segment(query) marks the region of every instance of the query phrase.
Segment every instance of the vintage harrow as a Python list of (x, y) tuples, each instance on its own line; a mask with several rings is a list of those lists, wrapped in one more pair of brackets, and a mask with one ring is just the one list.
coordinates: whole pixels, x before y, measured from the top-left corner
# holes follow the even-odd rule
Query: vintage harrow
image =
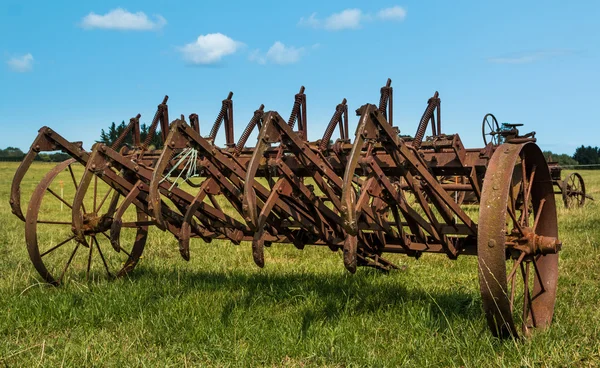
[[(353, 140), (349, 133), (347, 100), (337, 105), (320, 141), (307, 141), (307, 104), (303, 86), (297, 94), (288, 120), (275, 111), (265, 111), (263, 104), (255, 111), (238, 142), (234, 142), (232, 93), (225, 100), (209, 135), (201, 136), (198, 115), (190, 115), (188, 124), (183, 115), (169, 124), (167, 96), (158, 108), (145, 143), (140, 140), (139, 115), (131, 119), (126, 131), (111, 147), (97, 142), (89, 153), (80, 142), (69, 142), (48, 127), (42, 128), (14, 177), (10, 201), (13, 213), (25, 222), (27, 249), (36, 269), (45, 281), (58, 286), (70, 277), (94, 277), (101, 272), (111, 277), (125, 275), (136, 266), (145, 247), (149, 226), (155, 226), (174, 235), (183, 259), (190, 260), (190, 239), (226, 239), (235, 244), (251, 241), (254, 261), (261, 268), (265, 265), (264, 247), (276, 243), (290, 243), (300, 249), (307, 245), (322, 245), (343, 253), (343, 265), (353, 274), (360, 265), (387, 271), (397, 267), (381, 255), (398, 252), (417, 258), (425, 252), (442, 253), (454, 260), (461, 255), (478, 255), (480, 287), (488, 323), (495, 336), (517, 336), (519, 324), (525, 333), (552, 323), (557, 283), (559, 242), (553, 187), (547, 163), (531, 134), (505, 136), (505, 144), (466, 149), (458, 134), (442, 134), (439, 93), (430, 98), (414, 137), (402, 135), (393, 122), (393, 93), (390, 80), (381, 90), (379, 105), (366, 104), (357, 109), (358, 123)], [(56, 166), (40, 181), (31, 198), (25, 215), (21, 208), (20, 185), (37, 152), (58, 150), (68, 153), (72, 158)], [(472, 191), (481, 205), (479, 212), (461, 206), (451, 193)], [(159, 124), (164, 146), (161, 150), (150, 149), (149, 143)], [(72, 183), (74, 196), (58, 194), (58, 181)], [(226, 145), (220, 148), (213, 142), (224, 124)], [(256, 146), (248, 149), (245, 143), (253, 131), (259, 132)], [(339, 139), (332, 141), (334, 131), (339, 129)], [(57, 211), (57, 204), (69, 209), (65, 212)], [(132, 142), (125, 143), (126, 134), (132, 134)], [(424, 136), (431, 125), (431, 137)], [(448, 177), (461, 179), (448, 182)]]
[(556, 188), (555, 194), (561, 194), (565, 208), (580, 208), (584, 206), (586, 198), (592, 200), (594, 198), (587, 194), (584, 181), (581, 175), (576, 172), (569, 174), (566, 178), (562, 179), (562, 168), (558, 162), (554, 162), (549, 156), (548, 164), (553, 184)]

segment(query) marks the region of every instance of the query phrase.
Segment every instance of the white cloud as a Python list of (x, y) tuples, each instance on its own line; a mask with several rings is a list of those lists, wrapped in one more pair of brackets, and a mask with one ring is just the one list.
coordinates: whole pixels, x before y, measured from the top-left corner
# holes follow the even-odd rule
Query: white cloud
[(361, 19), (364, 17), (360, 9), (346, 9), (339, 13), (332, 14), (332, 15), (325, 19), (324, 28), (330, 30), (355, 29), (360, 28)]
[(7, 64), (13, 71), (22, 73), (27, 72), (32, 70), (33, 64), (34, 59), (31, 53), (26, 54), (21, 56), (17, 56), (11, 57), (8, 61), (7, 59)]
[(526, 53), (509, 55), (510, 56), (488, 58), (487, 61), (491, 63), (502, 64), (525, 64), (547, 59), (559, 56), (561, 56), (573, 53), (573, 50), (546, 50), (544, 51), (538, 51)]
[(403, 8), (399, 6), (396, 6), (388, 8), (382, 9), (377, 13), (378, 18), (382, 20), (392, 20), (401, 21), (405, 19), (406, 15), (406, 10)]
[(297, 48), (292, 46), (287, 46), (279, 41), (276, 41), (269, 49), (266, 54), (262, 54), (258, 49), (253, 51), (249, 56), (249, 60), (254, 61), (260, 64), (264, 64), (268, 63), (284, 65), (287, 64), (292, 64), (298, 62), (305, 51), (304, 47)]
[(213, 34), (200, 35), (195, 42), (184, 45), (180, 50), (183, 54), (185, 60), (193, 64), (204, 64), (204, 65), (217, 63), (225, 56), (233, 54), (243, 45), (243, 43), (236, 41), (225, 35), (220, 33), (211, 33)]
[(316, 12), (311, 14), (308, 18), (301, 17), (301, 18), (298, 23), (298, 25), (305, 26), (313, 28), (319, 28), (321, 25), (321, 20), (320, 20), (316, 18), (317, 14)]
[(124, 9), (120, 8), (117, 8), (105, 14), (101, 15), (92, 12), (83, 18), (80, 26), (86, 29), (104, 29), (127, 30), (146, 31), (159, 29), (165, 26), (167, 23), (166, 19), (160, 15), (155, 15), (153, 21), (143, 12), (131, 13)]
[(406, 16), (406, 10), (399, 6), (394, 6), (389, 8), (381, 9), (374, 15), (364, 12), (360, 9), (354, 8), (350, 9), (346, 9), (338, 13), (334, 13), (323, 19), (317, 18), (317, 13), (313, 13), (307, 18), (302, 17), (299, 21), (297, 25), (318, 29), (322, 28), (327, 30), (334, 31), (349, 29), (359, 29), (365, 23), (377, 20), (382, 21), (402, 21)]

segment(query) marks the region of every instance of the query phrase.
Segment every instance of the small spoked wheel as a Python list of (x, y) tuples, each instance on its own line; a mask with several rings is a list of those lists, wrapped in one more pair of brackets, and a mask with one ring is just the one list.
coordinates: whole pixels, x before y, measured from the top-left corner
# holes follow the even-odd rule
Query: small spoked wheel
[(499, 137), (500, 128), (496, 118), (493, 114), (489, 113), (484, 116), (482, 124), (482, 134), (484, 145), (486, 145), (491, 142), (495, 146), (500, 144), (500, 135)]
[(63, 284), (69, 280), (93, 280), (106, 277), (113, 278), (122, 276), (133, 269), (138, 262), (146, 243), (148, 223), (146, 215), (134, 208), (127, 214), (120, 237), (122, 248), (118, 253), (111, 246), (108, 232), (112, 221), (112, 215), (123, 197), (104, 182), (95, 176), (83, 202), (81, 208), (85, 221), (84, 239), (77, 240), (72, 223), (72, 209), (75, 195), (84, 169), (83, 166), (71, 159), (56, 166), (44, 177), (33, 193), (30, 201), (26, 218), (26, 240), (29, 256), (40, 276), (47, 282), (56, 286)]
[(553, 186), (543, 154), (535, 144), (504, 144), (496, 150), (487, 169), (482, 192), (478, 232), (478, 256), (480, 287), (484, 309), (489, 327), (494, 335), (502, 338), (519, 336), (518, 325), (524, 335), (529, 335), (534, 329), (542, 329), (550, 325), (554, 310), (558, 273), (558, 252), (562, 246), (559, 240)]
[(566, 208), (578, 208), (582, 207), (585, 203), (586, 196), (585, 185), (583, 179), (580, 174), (576, 173), (572, 173), (562, 182), (562, 191), (563, 201)]

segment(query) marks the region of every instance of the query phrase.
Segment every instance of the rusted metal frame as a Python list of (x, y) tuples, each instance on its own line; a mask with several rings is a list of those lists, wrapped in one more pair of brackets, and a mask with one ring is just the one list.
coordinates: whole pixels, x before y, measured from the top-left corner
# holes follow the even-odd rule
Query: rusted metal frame
[[(361, 213), (367, 217), (362, 221), (376, 226), (369, 227), (369, 230), (378, 231), (384, 231), (393, 235), (393, 230), (387, 221), (382, 221), (382, 220), (375, 209), (383, 205), (376, 200), (381, 200), (385, 203), (380, 197), (382, 189), (375, 177), (373, 175), (369, 174), (368, 178), (360, 188), (360, 194), (355, 206), (355, 210), (357, 213)], [(371, 205), (370, 202), (371, 196), (375, 202)], [(359, 230), (364, 229), (358, 224)], [(360, 220), (360, 215), (356, 217)]]
[[(228, 215), (212, 207), (205, 203), (201, 203), (200, 208), (195, 215), (204, 223), (211, 226), (206, 229), (213, 232), (218, 228), (228, 229), (223, 235), (234, 241), (239, 238), (237, 235), (231, 233), (233, 228), (242, 231), (249, 232), (249, 229), (242, 223)], [(110, 148), (100, 144), (98, 151), (113, 162), (135, 174), (137, 178), (146, 182), (152, 182), (154, 171), (138, 165), (134, 162), (126, 159)], [(175, 204), (182, 213), (186, 212), (187, 206), (193, 199), (192, 195), (176, 187), (169, 190), (169, 182), (158, 183), (158, 190)], [(160, 199), (153, 205), (158, 207), (159, 212), (164, 212), (166, 204)], [(157, 212), (153, 210), (153, 215)]]
[[(441, 253), (448, 254), (441, 244), (430, 242), (425, 243), (417, 242), (415, 238), (415, 241), (412, 241), (409, 246), (411, 252), (407, 252), (406, 249), (399, 244), (393, 244), (390, 240), (383, 250), (384, 253), (399, 253), (408, 255), (418, 257), (423, 253)], [(450, 237), (452, 243), (456, 244), (456, 248), (459, 250), (457, 255), (477, 255), (476, 238), (470, 237)]]
[[(248, 182), (248, 177), (254, 177), (256, 171), (258, 167), (259, 161), (270, 143), (280, 142), (284, 140), (286, 135), (291, 138), (290, 143), (296, 143), (300, 142), (300, 150), (305, 147), (301, 138), (295, 140), (298, 134), (291, 130), (290, 125), (285, 123), (277, 113), (269, 112), (264, 115), (264, 123), (259, 133), (258, 142), (248, 168), (247, 175), (244, 200), (246, 201), (246, 206), (245, 210), (252, 221), (256, 222), (254, 213), (256, 213), (256, 200)], [(276, 160), (277, 167), (296, 188), (301, 193), (310, 201), (317, 201), (312, 204), (319, 208), (316, 212), (308, 206), (308, 211), (313, 212), (314, 218), (312, 226), (317, 225), (322, 237), (328, 237), (329, 232), (322, 226), (326, 223), (335, 230), (335, 222), (328, 221), (323, 217), (323, 213), (337, 219), (339, 222), (339, 217), (330, 209), (313, 193), (304, 184), (284, 163), (281, 158)], [(327, 163), (321, 162), (321, 167)], [(279, 151), (281, 152), (283, 146), (280, 146)], [(278, 122), (282, 123), (279, 125), (275, 124)]]
[[(243, 204), (240, 195), (243, 185), (240, 179), (236, 176), (232, 174), (228, 176), (220, 172), (212, 163), (208, 163), (203, 167), (211, 174), (210, 178), (214, 179), (214, 183), (225, 196), (239, 214), (243, 216), (243, 212), (242, 208)], [(269, 233), (276, 233), (278, 222), (270, 223)], [(247, 234), (252, 235), (254, 229), (247, 224)], [(259, 204), (261, 208), (263, 207)]]
[(112, 222), (110, 230), (110, 242), (113, 247), (114, 251), (120, 252), (121, 249), (120, 244), (120, 235), (123, 223), (122, 218), (128, 208), (133, 204), (133, 200), (139, 195), (143, 182), (139, 181), (134, 184), (134, 185), (132, 190), (128, 193), (123, 201), (119, 207), (114, 213)]
[[(163, 141), (164, 143), (167, 132), (163, 130), (166, 127), (168, 129), (168, 105), (167, 107), (168, 96), (164, 96), (162, 103), (157, 106), (157, 110), (149, 127), (148, 134), (146, 138), (141, 147), (140, 155), (143, 155), (145, 151), (149, 148), (151, 142), (156, 132), (159, 123), (160, 121), (161, 127), (161, 132)], [(163, 122), (167, 122), (166, 124)]]
[(339, 226), (340, 217), (331, 209), (325, 205), (321, 198), (308, 189), (301, 179), (297, 176), (279, 159), (280, 164), (279, 168), (287, 181), (308, 201), (307, 205), (308, 211), (312, 213), (315, 221), (314, 224), (320, 235), (326, 242), (334, 242), (334, 240), (330, 237), (329, 230), (336, 233), (338, 239), (344, 239), (344, 232)]
[[(342, 183), (338, 176), (333, 171), (329, 163), (324, 157), (313, 152), (312, 147), (294, 132), (289, 127), (278, 115), (270, 116), (266, 119), (265, 126), (270, 123), (276, 129), (282, 141), (286, 143), (286, 146), (294, 152), (297, 159), (306, 167), (315, 167), (316, 169), (313, 175), (315, 182), (325, 194), (332, 203), (335, 209), (340, 211), (341, 207), (341, 203), (338, 196), (331, 184), (333, 184), (338, 190), (342, 188)], [(338, 226), (334, 224), (339, 224), (342, 220), (340, 215), (335, 214), (335, 212), (330, 209), (317, 197), (319, 211), (330, 218), (334, 229)], [(365, 210), (372, 218), (374, 215), (372, 209), (367, 207)], [(327, 184), (322, 176), (329, 178)]]
[(470, 171), (468, 178), (469, 178), (469, 182), (472, 188), (472, 190), (475, 194), (478, 202), (480, 202), (481, 198), (481, 187), (477, 176), (477, 172), (475, 167), (473, 166)]
[[(341, 207), (341, 203), (337, 195), (333, 191), (330, 183), (334, 184), (338, 189), (342, 189), (342, 182), (337, 174), (333, 170), (327, 160), (312, 151), (312, 147), (294, 132), (291, 129), (278, 115), (273, 115), (265, 122), (265, 126), (271, 123), (281, 136), (281, 140), (293, 151), (298, 159), (303, 163), (305, 167), (314, 166), (316, 169), (314, 176), (317, 180), (316, 182), (331, 201), (335, 208), (340, 211)], [(328, 183), (325, 183), (319, 175), (322, 175), (328, 178)]]
[(386, 121), (381, 119), (381, 116), (376, 113), (371, 113), (371, 115), (381, 128), (381, 132), (384, 132), (394, 144), (398, 153), (403, 156), (410, 170), (419, 175), (429, 187), (431, 191), (435, 191), (440, 198), (460, 220), (472, 230), (472, 235), (475, 235), (477, 231), (477, 226), (472, 220), (454, 201), (447, 192), (443, 190), (439, 183), (429, 171), (427, 167), (423, 165), (411, 150), (393, 133), (392, 128)]
[[(289, 181), (280, 179), (273, 187), (273, 191), (264, 203), (264, 206), (259, 215), (258, 222), (256, 225), (256, 231), (252, 240), (253, 258), (256, 264), (260, 267), (264, 267), (265, 226), (268, 220), (272, 217), (271, 213), (276, 203), (281, 200), (280, 196), (292, 197), (292, 186)], [(303, 249), (304, 245), (299, 237), (295, 237), (294, 233), (290, 231), (281, 231), (287, 234), (287, 238), (291, 240), (294, 245), (299, 249)], [(281, 226), (279, 230), (285, 230)]]
[[(450, 246), (444, 237), (441, 232), (442, 226), (433, 212), (425, 196), (426, 191), (423, 189), (424, 185), (408, 169), (402, 174), (410, 190), (416, 198), (418, 203), (424, 212), (431, 225), (435, 232), (428, 232), (433, 236), (436, 241), (441, 243), (450, 249)], [(406, 166), (406, 161), (404, 157), (402, 157), (394, 145), (388, 145), (386, 149), (397, 166)], [(374, 168), (375, 163), (372, 159), (369, 163)], [(424, 164), (421, 161), (420, 164)]]
[[(409, 169), (404, 173), (404, 177), (412, 192), (415, 196), (420, 206), (425, 213), (435, 232), (430, 234), (434, 237), (435, 241), (441, 244), (446, 251), (449, 257), (455, 258), (458, 253), (454, 246), (442, 232), (443, 227), (432, 210), (424, 194), (427, 193), (430, 201), (436, 208), (444, 220), (449, 224), (453, 226), (455, 222), (452, 216), (442, 204), (436, 193), (428, 187), (427, 183), (421, 183), (415, 178)], [(406, 165), (406, 157), (403, 157), (395, 145), (384, 145), (398, 166)], [(423, 165), (423, 162), (417, 158), (418, 162), (417, 165)], [(416, 186), (419, 182), (419, 187)]]
[[(189, 202), (186, 200), (181, 202), (179, 208), (184, 217), (184, 221), (193, 217), (197, 217), (203, 227), (209, 230), (223, 235), (235, 244), (239, 244), (244, 236), (251, 236), (251, 229), (222, 211), (221, 207), (215, 206), (215, 202), (211, 208), (207, 203), (203, 202), (205, 196), (210, 198), (214, 194), (218, 194), (221, 188), (212, 176), (205, 179), (200, 186), (198, 194)], [(219, 215), (214, 218), (208, 215), (214, 212)], [(206, 237), (206, 234), (198, 234), (198, 235)], [(192, 229), (196, 229), (191, 223)], [(224, 217), (228, 220), (223, 221)], [(168, 194), (174, 193), (170, 191)], [(215, 223), (214, 219), (218, 220)]]
[[(81, 213), (81, 204), (93, 176), (96, 175), (115, 190), (116, 194), (126, 197), (134, 188), (135, 182), (133, 183), (126, 178), (118, 175), (109, 168), (106, 156), (100, 154), (99, 147), (109, 148), (101, 144), (96, 144), (88, 159), (83, 177), (80, 182), (75, 196), (74, 203), (78, 207), (72, 209), (73, 217), (72, 221), (75, 234), (82, 238), (84, 237), (83, 217)], [(164, 215), (171, 220), (167, 227), (168, 231), (177, 236), (181, 220), (181, 216), (174, 212), (167, 210)], [(151, 217), (151, 213), (147, 205), (147, 198), (146, 193), (140, 192), (137, 197), (132, 200), (133, 204)], [(109, 209), (106, 214), (111, 216), (115, 208), (118, 197), (114, 196)]]
[(21, 207), (21, 196), (20, 185), (26, 173), (29, 169), (32, 163), (39, 152), (46, 152), (60, 150), (73, 158), (84, 166), (89, 154), (82, 147), (82, 142), (69, 142), (51, 129), (44, 126), (39, 131), (38, 135), (32, 144), (29, 151), (19, 165), (16, 171), (11, 184), (11, 189), (10, 204), (12, 213), (24, 222), (25, 220)]
[(200, 133), (200, 127), (199, 118), (197, 114), (195, 113), (193, 113), (189, 115), (190, 125), (199, 135)]
[(411, 207), (407, 205), (407, 201), (402, 190), (398, 190), (391, 182), (388, 177), (384, 175), (379, 166), (376, 162), (372, 162), (369, 166), (382, 186), (396, 202), (399, 208), (406, 220), (409, 227), (415, 236), (423, 243), (427, 243), (427, 240), (423, 232), (423, 230), (432, 236), (437, 242), (441, 242), (440, 234), (433, 224), (426, 220)]
[[(165, 223), (161, 213), (162, 209), (160, 195), (161, 192), (168, 196), (173, 196), (182, 198), (185, 202), (189, 203), (193, 198), (190, 194), (178, 188), (169, 189), (169, 183), (163, 181), (163, 172), (172, 164), (171, 159), (175, 150), (187, 146), (190, 142), (189, 137), (186, 133), (191, 133), (197, 137), (201, 137), (182, 120), (176, 120), (173, 124), (171, 129), (167, 138), (167, 142), (153, 170), (144, 167), (138, 166), (138, 172), (144, 170), (146, 178), (150, 183), (150, 188), (149, 192), (150, 200), (149, 205), (153, 212), (153, 216), (157, 223), (158, 227), (164, 230)], [(245, 225), (216, 209), (203, 203), (203, 211), (215, 218), (215, 220), (223, 222), (224, 227), (228, 223), (239, 229), (244, 229)], [(209, 143), (204, 140), (202, 141), (212, 150), (217, 151), (217, 149)], [(200, 217), (205, 215), (199, 212)], [(179, 128), (184, 126), (184, 130)]]
[[(172, 132), (173, 136), (178, 132), (183, 135), (183, 138), (193, 146), (200, 149), (207, 159), (215, 168), (220, 167), (219, 171), (212, 172), (216, 176), (221, 175), (229, 180), (234, 185), (231, 188), (227, 182), (217, 178), (220, 186), (224, 186), (231, 195), (228, 198), (231, 203), (233, 197), (238, 198), (244, 187), (242, 179), (245, 173), (244, 167), (233, 158), (227, 156), (218, 149), (212, 145), (204, 138), (189, 129), (185, 123), (176, 121), (172, 127)], [(274, 210), (281, 219), (285, 217), (282, 213), (295, 217), (296, 220), (301, 220), (290, 207), (288, 204), (278, 201)], [(270, 190), (266, 189), (259, 183), (253, 177), (251, 182), (253, 187), (258, 193), (259, 197), (263, 200), (269, 197)], [(243, 210), (239, 212), (243, 217), (247, 217)], [(253, 223), (246, 218), (246, 222), (250, 225)], [(179, 139), (173, 138), (174, 142)], [(230, 172), (228, 176), (225, 171)], [(232, 202), (235, 208), (235, 203)]]

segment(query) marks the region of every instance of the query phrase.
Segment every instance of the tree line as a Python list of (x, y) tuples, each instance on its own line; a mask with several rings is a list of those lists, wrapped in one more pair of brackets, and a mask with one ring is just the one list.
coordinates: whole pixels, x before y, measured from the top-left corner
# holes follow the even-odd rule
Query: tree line
[[(544, 151), (544, 155), (548, 161), (556, 162), (562, 166), (590, 165), (584, 169), (600, 169), (600, 147), (586, 146), (582, 145), (575, 150), (575, 153), (571, 156), (567, 154), (555, 154), (550, 151)], [(599, 166), (592, 166), (597, 165)]]
[[(109, 146), (111, 146), (123, 132), (126, 129), (127, 125), (123, 120), (119, 125), (114, 122), (106, 129), (101, 129), (100, 138), (95, 142), (103, 143)], [(14, 147), (8, 147), (4, 149), (0, 149), (0, 161), (10, 161), (19, 162), (23, 160), (25, 154), (20, 148)], [(70, 158), (68, 154), (61, 152), (56, 152), (52, 153), (39, 153), (33, 160), (43, 162), (61, 162)], [(157, 129), (148, 146), (149, 149), (160, 149), (163, 145), (159, 129)], [(140, 133), (141, 141), (144, 142), (149, 134), (149, 126), (144, 123), (140, 124)], [(133, 144), (133, 135), (131, 131), (126, 136), (123, 144), (130, 146)]]

